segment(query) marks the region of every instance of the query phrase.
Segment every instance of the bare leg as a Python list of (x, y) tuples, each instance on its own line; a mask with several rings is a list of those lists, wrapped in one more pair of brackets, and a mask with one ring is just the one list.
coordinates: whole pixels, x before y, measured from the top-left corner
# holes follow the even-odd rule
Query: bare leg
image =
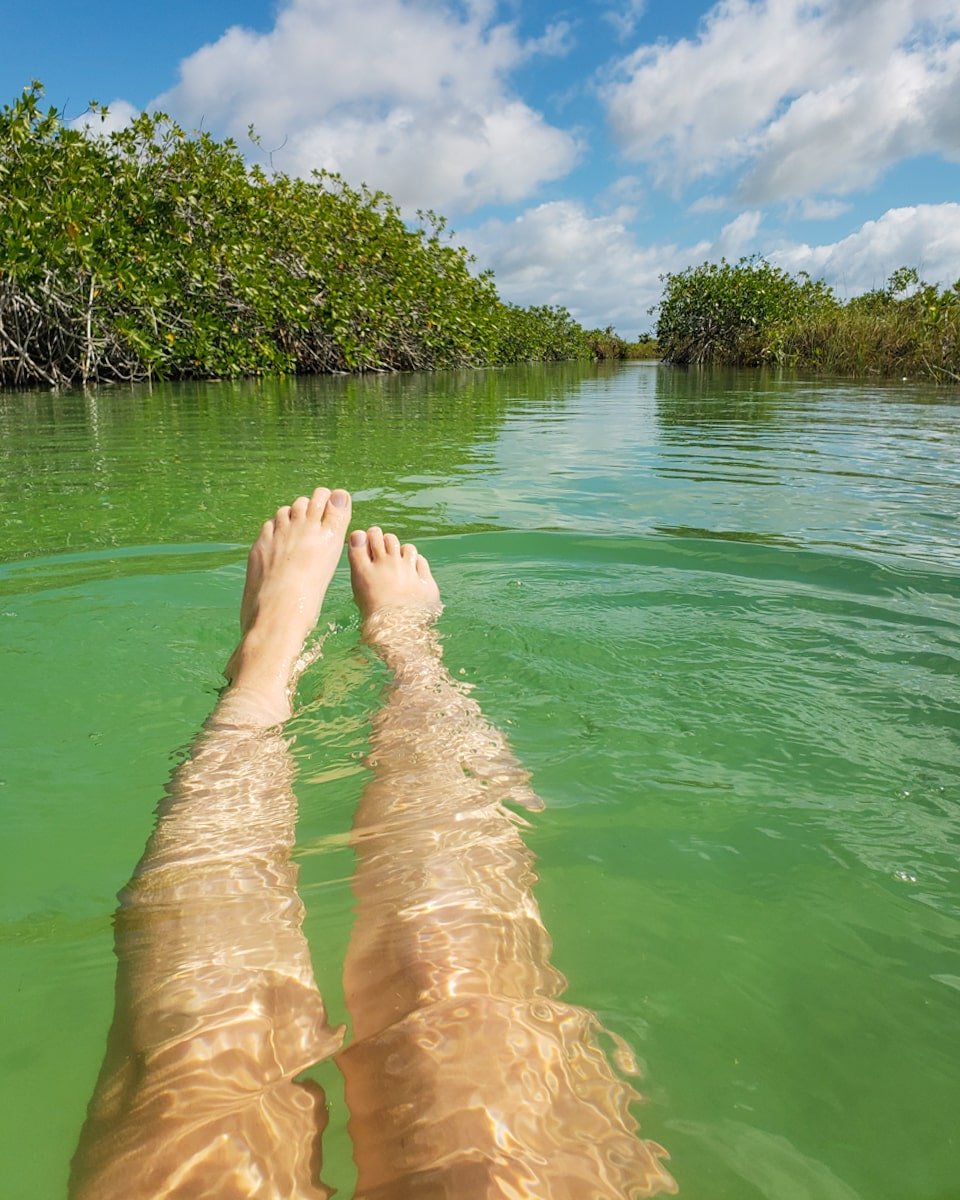
[(226, 671), (231, 684), (183, 766), (175, 773), (145, 853), (122, 897), (116, 920), (117, 983), (115, 1012), (106, 1055), (72, 1167), (71, 1194), (77, 1200), (126, 1200), (327, 1197), (328, 1191), (318, 1183), (319, 1139), (327, 1113), (320, 1089), (294, 1082), (294, 1075), (337, 1050), (343, 1031), (330, 1029), (301, 930), (303, 910), (296, 892), (296, 870), (289, 860), (296, 814), (290, 755), (277, 724), (288, 716), (297, 662), (341, 553), (350, 513), (348, 493), (319, 489), (267, 521), (250, 553), (241, 614), (242, 637)]
[(395, 672), (386, 705), (374, 720), (372, 775), (355, 820), (357, 916), (344, 979), (356, 1041), (338, 1058), (345, 1077), (358, 1172), (358, 1195), (371, 1200), (503, 1197), (563, 1200), (651, 1196), (677, 1189), (660, 1160), (666, 1151), (640, 1138), (629, 1105), (637, 1095), (611, 1068), (596, 1039), (601, 1030), (594, 1014), (559, 1000), (565, 980), (549, 961), (551, 945), (533, 895), (533, 861), (503, 800), (509, 795), (533, 807), (525, 775), (474, 703), (445, 671), (433, 627), (440, 594), (423, 556), (376, 528), (350, 536), (351, 571), (365, 635)]

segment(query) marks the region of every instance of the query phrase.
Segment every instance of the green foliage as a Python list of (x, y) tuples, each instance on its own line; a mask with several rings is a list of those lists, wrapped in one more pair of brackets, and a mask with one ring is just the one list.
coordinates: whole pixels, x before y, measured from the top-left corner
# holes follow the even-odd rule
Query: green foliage
[(622, 360), (629, 357), (629, 344), (616, 333), (612, 326), (607, 326), (604, 330), (588, 330), (585, 335), (593, 357), (599, 361), (612, 360)]
[[(42, 110), (39, 83), (0, 111), (0, 384), (25, 384), (296, 372), (430, 369), (592, 356), (591, 346), (584, 332), (562, 308), (519, 308), (500, 302), (490, 273), (474, 274), (467, 251), (450, 243), (442, 217), (425, 211), (411, 229), (389, 197), (321, 172), (308, 181), (248, 168), (234, 141), (187, 134), (164, 114), (143, 114), (119, 133), (92, 135), (64, 126), (56, 110)], [(93, 103), (93, 118), (108, 111)]]
[(592, 356), (586, 334), (564, 307), (536, 306), (525, 308), (513, 305), (501, 305), (497, 320), (497, 330), (492, 361), (501, 364), (525, 361), (561, 361), (567, 359), (584, 359)]
[(914, 268), (900, 268), (892, 274), (886, 286), (850, 300), (827, 322), (816, 314), (808, 314), (795, 321), (782, 337), (781, 350), (784, 361), (817, 367), (827, 372), (930, 378), (942, 382), (960, 382), (960, 281), (943, 290), (922, 280)]
[(779, 340), (784, 329), (800, 314), (835, 311), (837, 303), (831, 291), (823, 281), (813, 281), (805, 272), (795, 277), (757, 257), (743, 258), (736, 264), (705, 262), (700, 266), (662, 277), (666, 287), (659, 308), (656, 335), (662, 355), (675, 363), (722, 363), (751, 365), (779, 358)]
[(892, 273), (885, 287), (874, 290), (841, 304), (823, 281), (814, 281), (804, 272), (794, 277), (758, 258), (746, 258), (735, 264), (706, 264), (664, 277), (665, 289), (658, 313), (657, 334), (661, 356), (675, 363), (754, 365), (766, 362), (816, 368), (834, 374), (920, 376), (946, 381), (960, 381), (960, 281), (945, 290), (924, 282), (914, 268), (902, 267)]
[(626, 357), (632, 360), (653, 360), (662, 358), (662, 353), (656, 337), (650, 333), (640, 334), (636, 342), (628, 343)]

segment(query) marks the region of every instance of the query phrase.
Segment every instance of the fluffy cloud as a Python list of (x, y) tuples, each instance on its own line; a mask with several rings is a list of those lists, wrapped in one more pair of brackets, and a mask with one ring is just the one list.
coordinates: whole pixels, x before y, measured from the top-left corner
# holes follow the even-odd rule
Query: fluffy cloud
[(640, 47), (620, 62), (603, 93), (614, 132), (627, 155), (651, 164), (659, 184), (679, 184), (733, 167), (743, 169), (738, 196), (743, 203), (760, 204), (827, 191), (843, 193), (868, 185), (892, 162), (927, 152), (960, 159), (960, 9), (955, 0), (782, 0), (722, 0), (708, 12), (697, 38)]
[(846, 202), (834, 199), (821, 200), (814, 197), (803, 199), (799, 206), (798, 215), (805, 220), (829, 220), (834, 219), (850, 209), (850, 205)]
[(692, 213), (710, 213), (722, 211), (731, 207), (731, 200), (725, 196), (706, 194), (695, 199), (688, 207), (688, 211)]
[(659, 299), (661, 288), (658, 275), (707, 258), (712, 246), (708, 242), (684, 249), (671, 245), (640, 246), (628, 226), (633, 211), (624, 208), (610, 215), (591, 216), (581, 203), (565, 200), (536, 205), (511, 221), (489, 221), (463, 238), (483, 265), (493, 267), (501, 296), (517, 304), (562, 304), (587, 327), (605, 327), (608, 323), (632, 335), (652, 325), (646, 310)]
[(723, 257), (734, 261), (752, 250), (761, 222), (761, 213), (752, 210), (742, 213), (722, 227), (718, 238), (712, 247), (713, 257)]
[(621, 39), (626, 39), (633, 34), (646, 9), (646, 0), (624, 0), (626, 1), (603, 12), (604, 19), (610, 24)]
[(890, 273), (900, 265), (916, 265), (925, 279), (947, 285), (960, 277), (960, 204), (951, 203), (892, 209), (840, 241), (819, 245), (784, 242), (757, 246), (761, 225), (759, 212), (744, 212), (723, 227), (716, 239), (687, 246), (665, 243), (642, 245), (630, 227), (631, 210), (621, 210), (611, 215), (591, 216), (582, 205), (565, 200), (534, 206), (512, 221), (490, 221), (465, 237), (483, 266), (493, 267), (501, 295), (512, 302), (563, 304), (587, 327), (612, 325), (629, 337), (653, 325), (647, 310), (658, 302), (662, 290), (659, 276), (726, 255), (729, 260), (755, 248), (764, 249), (771, 261), (792, 272), (803, 270), (825, 279), (847, 297), (883, 284)]
[(574, 164), (579, 149), (570, 134), (553, 126), (509, 89), (509, 74), (534, 54), (563, 54), (569, 43), (569, 28), (561, 23), (548, 28), (540, 39), (524, 43), (513, 26), (495, 22), (495, 5), (478, 0), (462, 5), (396, 0), (287, 0), (267, 34), (233, 27), (216, 42), (197, 51), (181, 64), (179, 84), (154, 104), (175, 113), (181, 121), (232, 134), (242, 141), (250, 124), (255, 125), (265, 148), (283, 147), (274, 154), (274, 165), (296, 174), (323, 167), (390, 192), (401, 204), (464, 212), (487, 202), (516, 201), (530, 196), (541, 183), (563, 176)]
[(892, 271), (901, 266), (915, 266), (926, 280), (945, 285), (960, 279), (960, 203), (893, 208), (875, 220), (868, 221), (857, 231), (837, 242), (822, 245), (786, 244), (770, 253), (771, 260), (790, 271), (805, 270), (815, 277), (824, 277), (843, 296), (850, 296), (883, 285)]
[(93, 135), (107, 136), (124, 128), (139, 115), (139, 110), (124, 99), (116, 99), (109, 104), (107, 114), (103, 116), (87, 112), (69, 122), (71, 128), (78, 129)]

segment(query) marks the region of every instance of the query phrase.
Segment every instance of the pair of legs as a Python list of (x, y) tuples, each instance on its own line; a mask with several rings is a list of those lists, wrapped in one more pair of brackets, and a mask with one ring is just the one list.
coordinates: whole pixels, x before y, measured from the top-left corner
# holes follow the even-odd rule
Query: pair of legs
[(226, 669), (230, 685), (170, 786), (142, 860), (122, 896), (115, 927), (118, 964), (116, 1007), (104, 1062), (73, 1164), (71, 1187), (74, 1200), (170, 1198), (323, 1198), (330, 1194), (320, 1181), (325, 1102), (318, 1087), (296, 1076), (333, 1054), (344, 1075), (358, 1177), (357, 1196), (370, 1200), (637, 1197), (676, 1191), (659, 1146), (640, 1139), (629, 1107), (636, 1094), (611, 1068), (597, 1042), (598, 1022), (591, 1013), (560, 1001), (564, 980), (549, 961), (550, 943), (532, 893), (533, 863), (504, 800), (540, 807), (504, 740), (445, 669), (433, 627), (440, 595), (425, 557), (376, 528), (351, 534), (348, 559), (365, 637), (393, 671), (385, 705), (374, 720), (369, 779), (354, 821), (356, 920), (345, 966), (345, 996), (353, 1028), (349, 1047), (329, 1024), (301, 930), (303, 911), (290, 858), (296, 818), (292, 762), (282, 733), (301, 654), (340, 556), (351, 515), (348, 493), (318, 489), (267, 521), (251, 551), (241, 609), (241, 640)]

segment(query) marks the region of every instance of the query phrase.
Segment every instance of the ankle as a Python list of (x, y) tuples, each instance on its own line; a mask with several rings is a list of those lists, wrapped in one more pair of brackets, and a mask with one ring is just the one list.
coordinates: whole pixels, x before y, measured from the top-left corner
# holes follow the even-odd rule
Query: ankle
[(261, 686), (252, 681), (230, 683), (211, 717), (209, 724), (213, 727), (256, 728), (267, 728), (281, 724), (291, 717), (292, 710), (289, 692), (285, 689), (279, 690)]
[(291, 697), (295, 671), (296, 655), (265, 652), (270, 641), (254, 628), (244, 635), (223, 671), (230, 687), (223, 697), (234, 707), (249, 709), (255, 714), (266, 713), (271, 716), (270, 724), (287, 719), (291, 711)]
[(434, 687), (445, 674), (442, 662), (442, 650), (434, 623), (441, 607), (433, 607), (382, 608), (365, 618), (362, 625), (362, 638), (368, 645), (372, 646), (394, 674), (396, 684), (405, 687)]

